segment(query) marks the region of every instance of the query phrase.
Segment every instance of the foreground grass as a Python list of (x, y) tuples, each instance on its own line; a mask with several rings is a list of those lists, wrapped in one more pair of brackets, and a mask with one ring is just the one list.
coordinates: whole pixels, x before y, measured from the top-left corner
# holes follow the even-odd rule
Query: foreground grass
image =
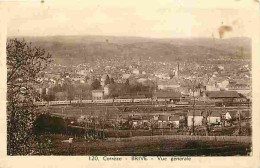
[(61, 141), (68, 139), (68, 136), (54, 135), (50, 135), (41, 137), (44, 138), (51, 139), (51, 144), (49, 148), (51, 152), (45, 155), (98, 155), (131, 156), (171, 156), (175, 155), (180, 156), (230, 156), (239, 155), (245, 156), (251, 154), (251, 144), (236, 143), (232, 142), (202, 141), (194, 141), (189, 140), (185, 141), (176, 140), (162, 139), (150, 141), (133, 141), (129, 139), (120, 140), (120, 139), (94, 140), (75, 139), (72, 144), (67, 143)]

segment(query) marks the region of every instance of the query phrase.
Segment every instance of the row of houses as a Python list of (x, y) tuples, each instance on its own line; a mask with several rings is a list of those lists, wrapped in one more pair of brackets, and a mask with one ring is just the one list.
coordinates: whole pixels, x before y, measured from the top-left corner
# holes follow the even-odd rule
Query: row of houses
[[(207, 82), (206, 79), (202, 78), (200, 81), (202, 87), (198, 88), (195, 90), (195, 94), (196, 96), (200, 96), (200, 91), (223, 91), (221, 90), (228, 91), (236, 91), (239, 93), (246, 94), (250, 92), (251, 90), (250, 84), (248, 82), (234, 81), (230, 80), (232, 79), (216, 79), (210, 78)], [(177, 77), (167, 80), (157, 80), (158, 90), (170, 90), (179, 91), (183, 93), (190, 94), (191, 94), (190, 89), (192, 85), (192, 84), (189, 79), (179, 78), (175, 78)]]
[(187, 126), (191, 127), (192, 126), (194, 121), (194, 126), (200, 126), (206, 124), (204, 123), (220, 125), (221, 124), (227, 124), (228, 121), (239, 119), (250, 119), (251, 117), (251, 115), (249, 111), (227, 111), (223, 112), (219, 111), (211, 111), (213, 112), (207, 111), (200, 111), (198, 110), (194, 111), (192, 110), (188, 112), (187, 117)]
[[(225, 102), (233, 102), (235, 99), (236, 101), (239, 99), (247, 99), (241, 95), (236, 91), (205, 91), (203, 94), (204, 101), (211, 100), (221, 100)], [(153, 98), (160, 102), (160, 101), (177, 102), (182, 100), (185, 96), (179, 92), (170, 91), (166, 91), (158, 90), (160, 91), (156, 91), (153, 95)], [(92, 99), (97, 100), (103, 99), (105, 95), (108, 95), (109, 93), (109, 89), (108, 87), (104, 87), (104, 90), (93, 90), (92, 93)]]
[(187, 113), (166, 114), (146, 115), (140, 115), (120, 116), (116, 115), (107, 117), (107, 121), (112, 121), (117, 122), (122, 124), (127, 123), (130, 127), (135, 128), (152, 128), (150, 127), (159, 128), (182, 128), (187, 126), (190, 127), (194, 126), (211, 125), (221, 125), (226, 126), (230, 125), (233, 121), (249, 119), (251, 118), (251, 115), (249, 111), (224, 111), (226, 112), (220, 111), (206, 111), (198, 110), (194, 111), (192, 110)]

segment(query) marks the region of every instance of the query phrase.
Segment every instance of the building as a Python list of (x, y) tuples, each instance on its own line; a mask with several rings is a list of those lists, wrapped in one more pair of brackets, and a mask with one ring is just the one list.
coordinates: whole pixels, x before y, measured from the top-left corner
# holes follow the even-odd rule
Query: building
[(158, 91), (155, 93), (154, 94), (153, 98), (157, 100), (158, 101), (164, 100), (173, 102), (177, 102), (180, 101), (181, 97), (182, 97), (181, 93), (177, 92), (169, 91)]
[(138, 69), (134, 69), (132, 72), (133, 74), (138, 75), (140, 74), (140, 71)]
[(228, 120), (235, 119), (239, 116), (238, 115), (237, 111), (227, 111), (222, 114), (223, 119)]
[(230, 84), (227, 86), (227, 90), (232, 91), (237, 91), (238, 93), (245, 94), (245, 95), (251, 92), (251, 89), (249, 85), (245, 84)]
[(216, 85), (214, 84), (207, 84), (206, 87), (206, 91), (220, 91), (220, 88), (216, 87)]
[(168, 115), (159, 115), (158, 118), (158, 124), (159, 128), (164, 128), (168, 126), (170, 116)]
[(195, 96), (193, 97), (199, 97), (201, 94), (201, 89), (197, 88), (199, 89), (189, 89), (189, 96), (191, 97)]
[(210, 113), (207, 118), (208, 123), (213, 124), (219, 124), (221, 121), (221, 113), (217, 112), (218, 111), (214, 111)]
[(105, 85), (103, 89), (104, 89), (104, 96), (108, 96), (110, 94), (110, 90), (109, 87), (110, 89), (110, 84), (106, 84), (108, 85)]
[(140, 115), (133, 115), (133, 117), (132, 115), (130, 119), (131, 121), (133, 129), (134, 128), (138, 127), (138, 126), (142, 125), (143, 121), (142, 123), (142, 116)]
[(143, 84), (149, 79), (146, 78), (141, 78), (137, 79), (137, 82)]
[(99, 100), (103, 99), (104, 95), (104, 94), (103, 90), (93, 90), (92, 93), (92, 99), (95, 100)]
[(154, 76), (162, 80), (170, 80), (171, 78), (169, 74), (167, 73), (157, 73), (153, 74), (156, 75)]
[(131, 74), (123, 74), (122, 77), (122, 79), (126, 79), (130, 78)]
[(217, 83), (217, 81), (212, 77), (210, 77), (208, 81), (207, 80), (205, 84), (206, 88), (206, 91), (220, 91), (220, 88), (218, 88)]
[(151, 121), (151, 119), (152, 121), (154, 117), (151, 115), (146, 115), (142, 116), (142, 119), (143, 123), (150, 123)]
[(204, 119), (203, 114), (203, 112), (201, 111), (196, 110), (195, 113), (192, 109), (190, 112), (189, 110), (187, 117), (188, 115), (188, 126), (191, 127), (193, 126), (193, 117), (194, 119), (194, 126), (199, 126), (203, 124), (203, 117)]
[(169, 115), (159, 115), (158, 118), (158, 122), (168, 122), (169, 120)]
[(85, 77), (83, 76), (76, 76), (71, 78), (72, 80), (72, 81), (76, 82), (85, 83)]
[(240, 118), (243, 119), (250, 119), (251, 117), (250, 111), (239, 111), (241, 112), (237, 111), (229, 111), (222, 113), (222, 115), (223, 119), (227, 120), (238, 119), (239, 117), (240, 114)]
[(108, 76), (110, 80), (111, 79), (111, 75), (109, 74), (106, 74), (102, 75), (102, 76), (100, 80), (100, 83), (103, 87), (105, 84), (105, 82), (106, 80)]
[(158, 84), (158, 89), (161, 90), (174, 90), (180, 87), (180, 84), (176, 81), (178, 80), (172, 79), (168, 80), (162, 80), (158, 81), (157, 86)]
[(173, 124), (175, 128), (179, 128), (180, 127), (181, 117), (178, 115), (173, 115), (175, 116), (170, 116), (169, 121), (169, 123)]
[(204, 96), (205, 96), (209, 99), (214, 99), (214, 100), (218, 99), (219, 100), (223, 100), (225, 102), (234, 102), (232, 101), (236, 98), (239, 98), (240, 97), (238, 93), (239, 92), (233, 91), (206, 91)]

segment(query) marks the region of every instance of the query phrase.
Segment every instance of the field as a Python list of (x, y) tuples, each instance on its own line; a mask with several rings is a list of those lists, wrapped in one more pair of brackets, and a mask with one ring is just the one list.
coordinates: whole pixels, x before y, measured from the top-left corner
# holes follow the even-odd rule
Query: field
[(68, 139), (68, 136), (55, 135), (47, 136), (43, 138), (50, 138), (52, 143), (49, 147), (49, 151), (53, 151), (45, 154), (60, 155), (89, 155), (130, 156), (233, 156), (237, 155), (242, 156), (246, 156), (250, 155), (251, 151), (251, 143), (243, 143), (219, 141), (211, 141), (189, 140), (175, 140), (164, 138), (160, 138), (149, 141), (145, 140), (136, 140), (129, 138), (122, 139), (116, 138), (109, 139), (103, 140), (88, 141), (83, 139), (75, 139), (73, 143), (71, 144), (61, 141)]

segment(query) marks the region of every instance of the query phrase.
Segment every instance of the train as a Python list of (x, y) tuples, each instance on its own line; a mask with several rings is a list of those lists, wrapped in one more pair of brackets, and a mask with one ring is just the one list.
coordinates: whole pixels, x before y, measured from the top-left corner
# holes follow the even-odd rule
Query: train
[(151, 98), (138, 98), (133, 99), (110, 99), (92, 100), (82, 100), (60, 101), (47, 101), (35, 102), (34, 104), (38, 106), (44, 106), (48, 105), (52, 106), (57, 105), (68, 105), (85, 104), (124, 104), (131, 103), (138, 104), (149, 103), (153, 102), (153, 99)]
[[(135, 98), (123, 99), (115, 98), (113, 99), (109, 99), (91, 100), (75, 100), (67, 101), (69, 100), (63, 101), (39, 101), (34, 103), (35, 105), (40, 106), (44, 106), (48, 105), (52, 106), (57, 105), (68, 105), (87, 104), (116, 104), (114, 105), (121, 104), (162, 104), (173, 103), (166, 99), (162, 99), (144, 98)], [(175, 102), (180, 105), (185, 105), (189, 104), (189, 102)]]
[[(169, 101), (169, 99), (163, 99), (143, 98), (127, 98), (129, 99), (113, 98), (115, 99), (111, 99), (91, 100), (75, 100), (67, 101), (69, 100), (63, 101), (49, 101), (35, 102), (36, 107), (37, 106), (46, 106), (51, 105), (49, 106), (62, 105), (71, 105), (90, 104), (98, 104), (103, 105), (101, 104), (110, 105), (129, 104), (163, 104), (168, 106), (169, 107), (183, 107), (192, 106), (194, 102), (191, 100), (182, 100), (175, 102)], [(195, 104), (197, 106), (218, 106), (216, 107), (225, 106), (247, 106), (251, 105), (250, 101), (241, 101), (243, 102), (235, 101), (231, 102), (219, 101), (209, 101), (205, 102), (201, 101), (196, 101)]]

